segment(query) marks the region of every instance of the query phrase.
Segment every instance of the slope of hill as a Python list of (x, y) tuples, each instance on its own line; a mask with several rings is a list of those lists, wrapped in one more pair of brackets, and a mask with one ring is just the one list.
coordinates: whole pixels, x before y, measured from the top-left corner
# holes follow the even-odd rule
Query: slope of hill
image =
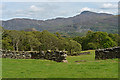
[(118, 28), (117, 25), (118, 24), (117, 17), (118, 16), (110, 14), (102, 13), (98, 13), (87, 11), (85, 11), (80, 14), (72, 17), (66, 18), (60, 18), (45, 20), (46, 21), (40, 20), (29, 19), (21, 18), (17, 18), (5, 21), (2, 21), (2, 25), (5, 29), (12, 30), (22, 30), (30, 28), (34, 28), (39, 31), (46, 30), (50, 31), (51, 32), (61, 32), (65, 33), (78, 32), (80, 33), (85, 32), (89, 30), (96, 31), (104, 31), (110, 33), (117, 33)]

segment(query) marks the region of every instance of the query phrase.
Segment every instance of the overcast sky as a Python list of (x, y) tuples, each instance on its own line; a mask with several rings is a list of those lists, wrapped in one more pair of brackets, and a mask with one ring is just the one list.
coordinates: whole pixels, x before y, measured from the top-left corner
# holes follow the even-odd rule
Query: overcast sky
[(50, 19), (58, 17), (71, 17), (81, 13), (83, 11), (91, 11), (101, 13), (107, 13), (116, 15), (118, 12), (118, 3), (116, 2), (108, 2), (110, 3), (106, 2), (3, 2), (1, 7), (0, 5), (0, 7), (2, 11), (2, 20), (6, 20), (14, 18), (26, 18), (42, 20)]

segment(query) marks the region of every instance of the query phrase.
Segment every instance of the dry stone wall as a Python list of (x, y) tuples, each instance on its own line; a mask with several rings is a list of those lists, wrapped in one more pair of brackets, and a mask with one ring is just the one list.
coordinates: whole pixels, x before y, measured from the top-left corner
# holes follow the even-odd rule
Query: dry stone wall
[(51, 60), (59, 62), (65, 62), (66, 60), (67, 54), (65, 52), (61, 51), (50, 51), (52, 52), (46, 51), (48, 52), (40, 51), (7, 51), (1, 50), (2, 54), (2, 58), (6, 58), (19, 59), (44, 59)]
[(95, 50), (95, 59), (109, 59), (120, 58), (120, 47), (113, 47), (113, 48), (99, 49)]

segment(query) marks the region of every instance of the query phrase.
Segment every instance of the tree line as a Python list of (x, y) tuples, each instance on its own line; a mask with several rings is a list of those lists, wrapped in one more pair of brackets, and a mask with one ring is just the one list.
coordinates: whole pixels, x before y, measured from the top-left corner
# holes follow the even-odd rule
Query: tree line
[(73, 40), (74, 40), (81, 44), (82, 46), (82, 50), (97, 49), (110, 48), (111, 47), (120, 46), (120, 36), (117, 34), (111, 34), (113, 33), (108, 34), (107, 32), (96, 31), (98, 32), (88, 31), (86, 35), (86, 36), (81, 37), (77, 36), (79, 37), (74, 37)]
[(81, 44), (80, 44), (76, 41), (72, 39), (60, 37), (62, 36), (58, 33), (53, 34), (48, 32), (47, 30), (41, 31), (43, 32), (36, 31), (32, 31), (28, 32), (24, 31), (8, 30), (4, 30), (2, 34), (2, 49), (5, 50), (21, 51), (40, 51), (44, 50), (42, 51), (51, 50), (63, 50), (68, 51), (69, 54), (72, 54), (74, 52), (80, 52), (81, 50)]
[(40, 51), (44, 50), (42, 51), (51, 50), (63, 50), (68, 51), (69, 56), (71, 54), (80, 52), (82, 50), (96, 49), (103, 48), (107, 48), (116, 46), (120, 46), (120, 36), (117, 34), (109, 34), (106, 32), (99, 32), (101, 31), (96, 32), (88, 31), (86, 35), (87, 36), (80, 37), (80, 36), (69, 38), (60, 37), (62, 36), (57, 32), (54, 34), (51, 33), (46, 30), (42, 31), (43, 32), (37, 31), (25, 31), (9, 30), (4, 30), (2, 34), (2, 49), (4, 50), (21, 51)]

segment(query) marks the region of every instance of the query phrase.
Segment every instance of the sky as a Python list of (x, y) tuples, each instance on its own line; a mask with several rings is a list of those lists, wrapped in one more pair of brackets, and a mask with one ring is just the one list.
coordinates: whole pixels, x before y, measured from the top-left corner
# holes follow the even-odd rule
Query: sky
[(0, 18), (0, 19), (5, 20), (7, 20), (15, 18), (27, 18), (40, 20), (44, 20), (51, 19), (59, 17), (63, 17), (65, 18), (74, 16), (79, 14), (84, 11), (90, 11), (100, 13), (107, 13), (117, 15), (118, 13), (118, 2), (2, 2), (2, 5), (0, 5), (0, 10), (2, 10), (2, 18)]

